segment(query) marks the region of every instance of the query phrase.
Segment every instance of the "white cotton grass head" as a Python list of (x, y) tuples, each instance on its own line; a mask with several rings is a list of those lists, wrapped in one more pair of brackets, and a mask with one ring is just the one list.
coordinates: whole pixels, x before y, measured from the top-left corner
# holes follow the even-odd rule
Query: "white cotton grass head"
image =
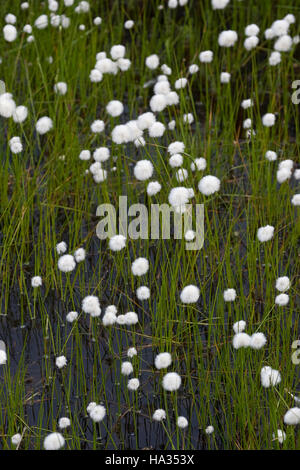
[(236, 334), (242, 332), (246, 329), (246, 321), (242, 320), (235, 322), (233, 326), (233, 329)]
[(286, 167), (284, 167), (277, 170), (276, 176), (278, 183), (282, 184), (284, 182), (290, 179), (292, 175), (292, 170)]
[(266, 113), (262, 118), (262, 124), (266, 127), (272, 127), (275, 123), (275, 115), (272, 113)]
[(181, 416), (180, 415), (177, 419), (177, 426), (182, 429), (186, 429), (184, 428), (188, 427), (188, 421), (185, 417)]
[(116, 59), (124, 58), (126, 51), (125, 46), (123, 45), (115, 45), (111, 47), (110, 54), (113, 60), (118, 60)]
[(194, 121), (194, 117), (192, 113), (188, 113), (183, 115), (183, 122), (185, 123), (192, 124)]
[(260, 332), (259, 332), (252, 334), (250, 342), (250, 347), (257, 350), (263, 348), (267, 342), (267, 340), (264, 334)]
[(65, 254), (67, 255), (62, 255), (58, 260), (58, 269), (61, 271), (66, 273), (74, 270), (76, 266), (76, 264), (75, 260), (73, 256), (69, 254)]
[(17, 31), (16, 27), (10, 24), (6, 24), (3, 29), (3, 33), (4, 39), (8, 42), (13, 42), (16, 40), (17, 36)]
[(166, 95), (171, 92), (170, 87), (170, 82), (169, 84), (168, 80), (159, 80), (154, 86), (154, 93), (157, 95)]
[(250, 36), (245, 39), (244, 44), (245, 49), (249, 51), (253, 49), (257, 46), (259, 42), (259, 38), (256, 36)]
[(133, 275), (137, 276), (141, 276), (147, 273), (149, 269), (149, 262), (146, 258), (140, 257), (136, 259), (132, 262), (131, 269)]
[(97, 406), (93, 406), (89, 414), (90, 418), (95, 422), (97, 423), (102, 422), (106, 415), (106, 410), (104, 406), (102, 405), (95, 405)]
[(176, 91), (172, 91), (166, 95), (166, 101), (168, 106), (174, 106), (178, 104), (179, 102), (179, 96)]
[(300, 424), (300, 408), (298, 407), (293, 407), (286, 412), (284, 416), (284, 423), (287, 425), (292, 425), (294, 426)]
[(124, 361), (121, 365), (121, 373), (122, 375), (127, 376), (133, 373), (133, 367), (130, 361)]
[(291, 201), (292, 205), (296, 206), (300, 206), (300, 192), (299, 194), (295, 194), (292, 198)]
[(139, 161), (138, 161), (134, 168), (134, 176), (140, 181), (144, 181), (148, 179), (152, 176), (154, 169), (153, 164), (148, 160), (141, 160)]
[(275, 36), (279, 37), (287, 34), (290, 26), (290, 23), (284, 19), (279, 19), (281, 20), (276, 20), (272, 23), (271, 28), (271, 29), (273, 32), (274, 36)]
[(220, 81), (222, 84), (226, 84), (230, 82), (231, 76), (232, 75), (228, 72), (221, 72), (220, 77)]
[(283, 293), (278, 295), (275, 298), (275, 304), (277, 304), (279, 306), (286, 306), (289, 302), (289, 298), (288, 294)]
[(18, 434), (14, 434), (11, 438), (11, 441), (12, 445), (17, 446), (21, 443), (22, 439), (22, 435), (20, 433), (16, 433)]
[(300, 169), (296, 169), (294, 173), (294, 177), (296, 180), (300, 180)]
[(66, 316), (66, 320), (70, 323), (72, 323), (78, 319), (78, 312), (74, 311), (69, 312)]
[(283, 443), (286, 439), (286, 434), (283, 430), (279, 429), (277, 429), (276, 433), (273, 433), (273, 439), (277, 440), (280, 444), (284, 444)]
[(134, 25), (134, 21), (132, 20), (127, 20), (126, 22), (125, 20), (124, 27), (124, 28), (130, 30), (128, 29), (132, 29)]
[(155, 195), (160, 191), (162, 187), (160, 183), (156, 181), (154, 181), (149, 183), (148, 182), (147, 189), (147, 193), (149, 196), (153, 196)]
[(174, 85), (175, 87), (175, 89), (182, 89), (186, 87), (188, 82), (187, 78), (183, 77), (180, 78), (176, 80)]
[(96, 317), (100, 316), (101, 312), (100, 303), (98, 297), (93, 295), (88, 295), (83, 299), (82, 304), (82, 310), (86, 313), (90, 314), (92, 317)]
[(93, 153), (93, 159), (96, 161), (100, 162), (104, 162), (108, 160), (110, 156), (110, 151), (108, 147), (97, 147)]
[(170, 366), (172, 362), (172, 358), (170, 353), (166, 352), (165, 352), (158, 354), (155, 358), (155, 362), (154, 360), (155, 366), (158, 370), (166, 368)]
[(85, 261), (86, 253), (86, 252), (84, 248), (78, 248), (74, 253), (74, 257), (77, 263), (82, 262), (84, 259)]
[(154, 411), (152, 418), (155, 421), (160, 422), (166, 419), (166, 414), (165, 410), (161, 409), (158, 409)]
[(250, 346), (251, 338), (249, 335), (243, 332), (238, 332), (240, 333), (235, 334), (233, 338), (233, 345), (234, 349), (246, 348)]
[(104, 326), (110, 326), (114, 325), (117, 321), (117, 308), (113, 305), (111, 305), (106, 308), (105, 313), (102, 319), (102, 322)]
[(137, 118), (137, 124), (139, 128), (139, 129), (143, 130), (148, 129), (155, 123), (156, 119), (155, 115), (151, 112), (147, 112), (142, 114)]
[(189, 286), (185, 286), (181, 292), (180, 297), (181, 301), (186, 304), (195, 303), (197, 302), (200, 296), (200, 291), (198, 287), (194, 285), (187, 285)]
[(241, 102), (241, 106), (243, 109), (247, 109), (253, 106), (253, 100), (251, 99), (245, 99)]
[(149, 136), (154, 138), (158, 138), (162, 137), (165, 131), (165, 127), (163, 123), (159, 122), (155, 122), (149, 129)]
[(214, 194), (214, 193), (219, 191), (221, 183), (219, 179), (216, 176), (208, 175), (206, 176), (205, 176), (199, 181), (198, 186), (199, 191), (203, 194), (207, 196)]
[(168, 200), (171, 205), (178, 211), (180, 212), (184, 211), (185, 204), (187, 204), (189, 200), (190, 196), (189, 190), (187, 188), (183, 187), (174, 187), (176, 188), (172, 188), (168, 196)]
[(0, 365), (2, 365), (6, 364), (7, 360), (7, 355), (5, 350), (1, 349), (0, 350)]
[(211, 4), (213, 9), (215, 10), (219, 9), (223, 9), (229, 4), (230, 0), (211, 0)]
[(236, 290), (232, 288), (229, 288), (225, 290), (223, 294), (223, 299), (224, 297), (225, 302), (233, 302), (236, 298)]
[(100, 120), (95, 120), (91, 125), (91, 131), (96, 134), (104, 131), (105, 125), (104, 121)]
[(185, 147), (184, 143), (180, 141), (176, 141), (169, 144), (168, 149), (167, 148), (169, 154), (172, 155), (176, 154), (180, 154), (184, 153)]
[(236, 31), (230, 30), (226, 30), (228, 31), (224, 31), (219, 34), (218, 41), (219, 46), (224, 47), (233, 47), (236, 42), (238, 38)]
[(109, 102), (106, 107), (106, 110), (109, 115), (113, 117), (117, 117), (119, 116), (123, 113), (124, 109), (123, 103), (117, 100), (113, 100)]
[(52, 119), (47, 116), (45, 116), (38, 119), (38, 121), (36, 123), (36, 130), (38, 134), (43, 135), (48, 132), (53, 128), (53, 123)]
[(65, 429), (71, 425), (71, 422), (69, 418), (67, 417), (62, 417), (61, 419), (60, 417), (58, 424), (60, 429)]
[(102, 72), (97, 69), (92, 69), (89, 76), (91, 82), (94, 83), (98, 83), (102, 81), (103, 77), (103, 76)]
[(68, 86), (67, 88), (67, 83), (63, 82), (57, 82), (54, 86), (54, 92), (59, 95), (65, 95), (67, 92)]
[(135, 391), (139, 388), (140, 384), (140, 382), (138, 378), (133, 378), (129, 380), (127, 386), (130, 391)]
[(274, 46), (275, 51), (282, 52), (289, 52), (293, 45), (293, 41), (291, 36), (287, 35), (282, 35), (284, 36), (279, 37), (275, 43)]
[(278, 385), (281, 381), (281, 375), (279, 371), (271, 368), (270, 366), (264, 366), (261, 370), (260, 377), (261, 375), (261, 383), (264, 388), (269, 388), (269, 387)]
[(118, 144), (122, 144), (130, 142), (131, 138), (131, 136), (130, 129), (125, 125), (121, 124), (114, 127), (111, 134), (112, 140), (114, 143)]
[(169, 162), (170, 166), (174, 168), (182, 166), (183, 162), (183, 156), (180, 154), (174, 154), (169, 158)]
[(31, 283), (32, 287), (37, 288), (35, 287), (40, 287), (42, 284), (42, 278), (39, 276), (35, 276), (31, 279)]
[(281, 61), (281, 53), (277, 51), (273, 51), (270, 55), (268, 61), (270, 66), (274, 66), (278, 65)]
[(150, 298), (150, 289), (146, 286), (140, 286), (136, 291), (137, 298), (140, 300), (146, 300)]
[(61, 433), (56, 432), (52, 432), (54, 433), (51, 433), (45, 437), (43, 444), (45, 450), (58, 450), (64, 446), (65, 444), (65, 440)]
[(188, 177), (188, 171), (184, 168), (180, 168), (175, 174), (176, 179), (178, 182), (182, 182), (186, 180)]
[(11, 94), (9, 93), (4, 93), (0, 95), (0, 115), (3, 117), (8, 118), (12, 116), (16, 109), (16, 105)]
[(210, 50), (205, 50), (207, 51), (202, 51), (199, 55), (199, 59), (201, 63), (211, 63), (213, 60), (213, 52)]
[(207, 435), (213, 434), (214, 432), (214, 427), (211, 425), (210, 425), (206, 427), (205, 432)]
[(67, 360), (65, 356), (61, 355), (62, 356), (58, 356), (55, 361), (56, 366), (60, 369), (66, 366), (67, 364)]
[(260, 242), (266, 242), (272, 239), (274, 234), (274, 227), (270, 225), (265, 225), (267, 226), (260, 227), (257, 231), (257, 237)]
[(14, 137), (12, 137), (9, 141), (9, 146), (12, 153), (17, 154), (23, 151), (23, 146), (20, 137), (16, 136)]
[(163, 378), (162, 385), (165, 391), (175, 391), (179, 389), (181, 385), (181, 378), (178, 373), (174, 372), (170, 372), (166, 374), (165, 374)]
[(192, 241), (194, 240), (196, 236), (196, 232), (192, 230), (187, 230), (184, 236), (186, 241)]
[(59, 242), (56, 246), (56, 250), (58, 254), (62, 254), (66, 252), (67, 250), (67, 246), (66, 242), (62, 241), (63, 242)]
[(199, 66), (196, 64), (191, 64), (189, 67), (189, 72), (190, 74), (194, 74), (198, 72), (199, 70)]
[(14, 122), (19, 123), (21, 123), (25, 121), (28, 115), (28, 109), (26, 106), (20, 105), (15, 108), (15, 110), (12, 115)]
[(109, 248), (113, 251), (121, 251), (126, 245), (126, 237), (122, 235), (118, 234), (110, 238), (109, 243)]
[(255, 24), (250, 24), (245, 27), (245, 35), (248, 36), (257, 36), (259, 34), (260, 30), (260, 28)]
[(289, 278), (286, 276), (281, 276), (283, 277), (279, 277), (276, 279), (276, 283), (275, 286), (277, 290), (281, 292), (285, 292), (285, 291), (289, 290), (291, 284)]
[(145, 63), (146, 67), (147, 67), (152, 70), (156, 69), (159, 65), (159, 59), (158, 55), (154, 54), (152, 54), (145, 59)]
[(130, 347), (127, 351), (127, 356), (130, 358), (132, 358), (137, 355), (137, 351), (135, 347)]
[[(138, 315), (134, 312), (127, 312), (124, 316), (124, 324), (128, 326), (136, 325), (137, 324), (139, 320), (138, 319)], [(117, 321), (118, 323), (118, 318), (120, 317), (117, 317)]]
[(277, 158), (277, 153), (274, 151), (268, 150), (265, 154), (265, 158), (270, 161), (275, 161)]
[(206, 169), (207, 163), (206, 159), (202, 157), (198, 158), (196, 158), (190, 165), (191, 170), (194, 171), (202, 171)]
[(156, 94), (151, 97), (149, 105), (152, 112), (160, 112), (164, 110), (168, 104), (167, 102), (166, 95), (164, 94)]

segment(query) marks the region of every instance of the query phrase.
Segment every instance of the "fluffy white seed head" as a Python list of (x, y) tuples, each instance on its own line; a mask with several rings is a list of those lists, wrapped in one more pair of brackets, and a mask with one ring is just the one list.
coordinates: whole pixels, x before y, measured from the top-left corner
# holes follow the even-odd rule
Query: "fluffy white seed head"
[(180, 298), (183, 303), (188, 304), (197, 302), (200, 296), (200, 291), (198, 287), (194, 285), (188, 285), (181, 291)]
[(50, 131), (53, 127), (53, 123), (52, 119), (46, 116), (39, 118), (38, 121), (36, 123), (36, 131), (41, 135), (42, 135)]
[(259, 332), (255, 333), (251, 336), (250, 344), (250, 347), (253, 349), (260, 349), (265, 346), (265, 345), (267, 342), (267, 340), (264, 334)]
[(260, 242), (264, 242), (268, 241), (272, 239), (274, 234), (274, 227), (269, 225), (265, 225), (267, 226), (260, 227), (257, 231), (257, 237)]
[(65, 440), (61, 433), (55, 432), (53, 432), (45, 437), (43, 444), (45, 450), (57, 450), (61, 448), (65, 445)]
[(67, 365), (67, 361), (66, 357), (62, 355), (62, 356), (57, 357), (55, 361), (56, 366), (60, 369), (66, 366)]
[(153, 414), (152, 419), (155, 421), (160, 422), (166, 419), (166, 414), (165, 410), (161, 409), (157, 409)]
[(172, 358), (170, 353), (166, 352), (158, 354), (155, 358), (155, 367), (158, 369), (162, 369), (166, 368), (170, 366), (172, 362)]
[(82, 302), (82, 310), (86, 313), (90, 314), (92, 317), (96, 317), (100, 316), (101, 312), (101, 310), (99, 300), (97, 296), (89, 295), (84, 298)]
[(236, 349), (245, 348), (250, 346), (251, 337), (247, 334), (243, 332), (238, 332), (240, 333), (235, 334), (233, 338), (233, 345), (234, 349)]
[(134, 175), (138, 180), (143, 181), (147, 180), (147, 179), (151, 178), (152, 175), (154, 170), (153, 165), (149, 160), (141, 160), (139, 161), (138, 161), (134, 168)]
[(115, 117), (119, 116), (123, 113), (124, 109), (124, 107), (122, 103), (120, 101), (116, 100), (112, 100), (107, 104), (106, 109), (107, 113), (113, 117)]
[(293, 407), (286, 412), (284, 416), (284, 423), (288, 425), (296, 425), (300, 423), (300, 408), (298, 407)]
[(162, 383), (163, 388), (167, 391), (175, 391), (179, 389), (181, 385), (181, 377), (175, 372), (171, 372), (164, 375)]
[(240, 321), (235, 322), (233, 326), (233, 329), (236, 334), (244, 331), (246, 327), (246, 322), (244, 320), (240, 320)]
[(220, 33), (218, 38), (218, 42), (221, 47), (230, 47), (234, 46), (238, 38), (238, 36), (236, 32), (231, 30), (227, 30)]
[(203, 194), (207, 196), (219, 191), (220, 187), (220, 180), (216, 177), (211, 175), (207, 175), (200, 180), (198, 186), (199, 191)]

